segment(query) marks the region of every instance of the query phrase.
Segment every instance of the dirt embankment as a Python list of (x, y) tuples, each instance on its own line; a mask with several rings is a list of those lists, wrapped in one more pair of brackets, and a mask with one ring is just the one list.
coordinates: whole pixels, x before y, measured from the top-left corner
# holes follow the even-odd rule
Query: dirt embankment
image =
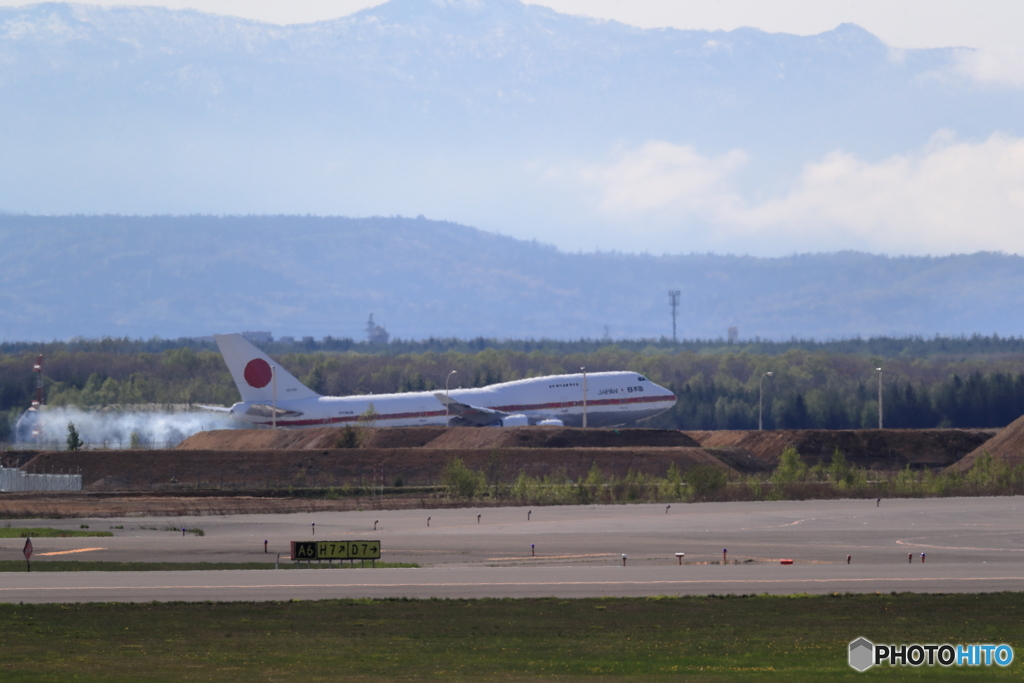
[(828, 464), (835, 449), (841, 450), (849, 461), (860, 467), (885, 470), (901, 469), (909, 465), (913, 468), (943, 468), (957, 462), (993, 436), (997, 430), (928, 429), (922, 430), (886, 429), (875, 430), (799, 430), (686, 432), (705, 448), (731, 447), (747, 451), (774, 467), (778, 462), (783, 451), (791, 446), (796, 448), (804, 461), (811, 465), (822, 461)]
[(382, 448), (224, 451), (217, 450), (41, 452), (25, 465), (26, 471), (82, 471), (84, 487), (89, 490), (165, 490), (169, 488), (194, 489), (252, 489), (360, 486), (434, 485), (439, 482), (444, 465), (459, 457), (467, 466), (485, 472), (489, 482), (512, 483), (521, 471), (536, 478), (563, 472), (574, 480), (585, 477), (595, 463), (606, 476), (625, 477), (630, 470), (663, 477), (674, 463), (682, 473), (699, 464), (732, 469), (726, 463), (732, 456), (737, 466), (743, 467), (750, 454), (694, 448), (646, 448), (529, 448), (475, 449)]
[(995, 434), (948, 468), (952, 470), (963, 471), (969, 469), (982, 453), (987, 453), (997, 460), (1005, 461), (1013, 467), (1024, 463), (1024, 415)]
[(427, 486), (439, 483), (443, 466), (456, 457), (472, 468), (485, 472), (490, 482), (512, 483), (521, 471), (535, 477), (558, 474), (578, 481), (596, 465), (606, 477), (624, 477), (630, 470), (663, 477), (673, 464), (682, 472), (700, 464), (725, 467), (734, 472), (760, 472), (772, 469), (785, 449), (793, 445), (809, 465), (829, 461), (837, 447), (856, 465), (873, 469), (946, 468), (984, 444), (996, 456), (1024, 445), (1024, 424), (1018, 421), (999, 434), (1003, 441), (988, 441), (994, 430), (827, 430), (681, 432), (643, 429), (610, 430), (537, 427), (494, 429), (423, 427), (361, 430), (357, 448), (335, 448), (343, 430), (328, 427), (304, 430), (230, 430), (198, 433), (173, 451), (144, 450), (18, 453), (10, 458), (31, 472), (81, 472), (86, 490), (181, 491), (215, 489), (233, 491), (342, 486)]
[[(698, 443), (682, 432), (670, 430), (642, 429), (587, 429), (560, 427), (464, 428), (426, 427), (404, 427), (400, 428), (368, 428), (357, 430), (357, 449), (429, 448), (435, 449), (553, 448), (700, 447)], [(345, 430), (335, 427), (295, 430), (219, 430), (198, 433), (181, 443), (177, 450), (221, 450), (225, 451), (291, 449), (323, 450), (339, 447)]]

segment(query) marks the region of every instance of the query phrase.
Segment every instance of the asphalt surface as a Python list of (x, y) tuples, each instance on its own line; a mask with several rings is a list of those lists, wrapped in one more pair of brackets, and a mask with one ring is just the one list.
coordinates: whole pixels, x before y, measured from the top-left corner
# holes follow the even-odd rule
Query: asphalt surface
[[(421, 569), (327, 569), (327, 563), (298, 571), (86, 572), (0, 573), (0, 602), (313, 599), (351, 597), (429, 597), (626, 596), (724, 593), (937, 592), (982, 592), (1024, 589), (1024, 498), (953, 498), (941, 499), (861, 500), (701, 504), (642, 505), (384, 511), (203, 517), (48, 520), (15, 520), (10, 525), (113, 531), (114, 538), (34, 538), (33, 564), (60, 559), (127, 561), (238, 562), (288, 562), (290, 540), (381, 540), (384, 562), (419, 562)], [(0, 559), (21, 559), (22, 539), (1, 539)], [(202, 529), (205, 535), (181, 534), (181, 527)], [(676, 552), (686, 553), (680, 567)]]

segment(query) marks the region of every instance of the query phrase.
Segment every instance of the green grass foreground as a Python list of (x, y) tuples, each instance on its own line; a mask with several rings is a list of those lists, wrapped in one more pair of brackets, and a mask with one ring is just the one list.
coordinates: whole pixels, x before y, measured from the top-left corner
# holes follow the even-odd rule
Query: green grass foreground
[(111, 532), (105, 531), (64, 530), (51, 528), (34, 528), (0, 527), (0, 538), (45, 538), (68, 537), (110, 537), (114, 535)]
[[(31, 564), (31, 572), (74, 572), (97, 571), (176, 571), (241, 570), (274, 570), (274, 561), (236, 563), (182, 562), (126, 562), (59, 560), (33, 560)], [(0, 572), (28, 572), (25, 560), (0, 560)], [(354, 565), (338, 562), (329, 567), (326, 562), (320, 565), (314, 564), (308, 569), (339, 569), (362, 568), (358, 562)], [(376, 568), (419, 568), (417, 563), (391, 563), (376, 561)], [(279, 569), (296, 569), (294, 562), (282, 560)], [(368, 560), (364, 568), (371, 570), (372, 566)], [(306, 571), (307, 567), (303, 562), (301, 568)]]
[[(889, 595), (701, 597), (630, 599), (378, 600), (248, 603), (92, 604), (0, 605), (0, 681), (140, 681), (501, 680), (588, 680), (799, 681), (889, 679), (1019, 679), (1024, 668), (1024, 593), (969, 595)], [(847, 667), (847, 643), (860, 635), (878, 643), (1008, 643), (1015, 648), (1015, 660), (1009, 667), (878, 667), (861, 674)]]

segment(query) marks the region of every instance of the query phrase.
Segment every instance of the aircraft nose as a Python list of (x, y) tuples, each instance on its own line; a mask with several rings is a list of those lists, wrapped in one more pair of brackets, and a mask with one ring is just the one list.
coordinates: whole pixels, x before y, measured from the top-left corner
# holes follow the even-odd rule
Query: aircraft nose
[(666, 400), (671, 399), (673, 404), (678, 400), (675, 394), (671, 391), (663, 386), (657, 385), (660, 390), (661, 390), (661, 394)]

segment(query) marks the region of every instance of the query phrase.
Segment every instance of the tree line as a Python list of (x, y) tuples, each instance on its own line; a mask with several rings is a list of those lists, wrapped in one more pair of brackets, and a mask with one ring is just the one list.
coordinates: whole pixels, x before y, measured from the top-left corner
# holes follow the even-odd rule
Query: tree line
[[(562, 352), (489, 348), (479, 350), (411, 353), (297, 352), (274, 354), (281, 365), (314, 390), (325, 395), (369, 394), (444, 389), (446, 376), (455, 369), (451, 387), (474, 387), (536, 376), (577, 373), (583, 365), (590, 371), (633, 370), (674, 391), (679, 401), (669, 411), (644, 424), (654, 427), (689, 430), (757, 428), (760, 390), (763, 385), (762, 415), (765, 428), (868, 428), (878, 426), (878, 366), (881, 371), (885, 427), (898, 428), (960, 427), (965, 428), (1000, 428), (1024, 413), (1024, 352), (884, 356), (795, 348), (780, 354), (755, 353), (743, 347), (696, 351), (610, 344), (590, 350)], [(230, 404), (240, 399), (226, 366), (217, 351), (186, 346), (135, 354), (124, 349), (49, 349), (44, 360), (46, 403), (90, 407), (139, 404)], [(31, 370), (38, 348), (0, 354), (0, 409), (8, 419), (0, 419), (0, 441), (8, 437), (11, 423), (31, 402), (36, 379)]]
[[(637, 352), (695, 353), (706, 354), (746, 353), (754, 355), (778, 356), (794, 350), (861, 356), (927, 358), (938, 356), (974, 356), (996, 354), (1024, 354), (1024, 336), (974, 335), (924, 337), (919, 336), (856, 338), (833, 340), (819, 340), (794, 337), (788, 340), (681, 339), (676, 341), (666, 337), (643, 339), (584, 338), (573, 340), (550, 339), (446, 338), (433, 337), (417, 340), (393, 338), (386, 343), (327, 335), (321, 339), (284, 337), (255, 344), (269, 354), (354, 352), (363, 354), (396, 356), (408, 354), (439, 353), (476, 353), (488, 349), (559, 355), (589, 353), (610, 347)], [(187, 347), (195, 351), (217, 351), (213, 337), (194, 337), (136, 339), (122, 337), (44, 342), (0, 341), (0, 358), (28, 353), (43, 354), (48, 357), (57, 353), (91, 352), (134, 355), (143, 353), (154, 354)]]

